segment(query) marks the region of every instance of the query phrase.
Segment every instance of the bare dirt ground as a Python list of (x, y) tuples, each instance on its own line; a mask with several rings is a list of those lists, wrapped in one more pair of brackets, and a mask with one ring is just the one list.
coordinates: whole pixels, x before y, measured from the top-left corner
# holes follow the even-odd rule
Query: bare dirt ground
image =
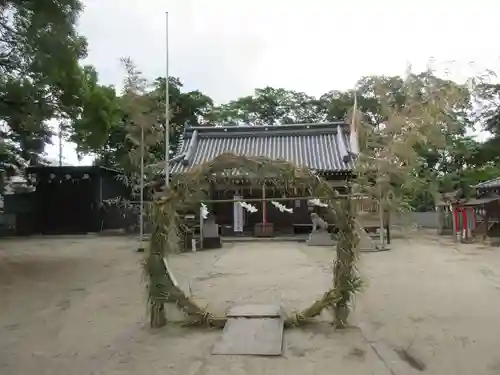
[[(136, 240), (120, 237), (104, 237), (7, 239), (0, 242), (0, 375), (134, 374), (203, 375), (329, 374), (384, 375), (392, 374), (487, 375), (500, 374), (500, 249), (473, 245), (452, 245), (449, 239), (419, 234), (408, 240), (396, 240), (389, 252), (361, 254), (360, 269), (366, 281), (365, 291), (357, 298), (351, 322), (357, 326), (338, 333), (325, 323), (285, 332), (285, 354), (280, 358), (210, 356), (211, 349), (221, 332), (170, 326), (153, 332), (147, 326), (144, 286), (141, 282), (140, 255), (134, 252)], [(281, 302), (287, 311), (306, 307), (330, 285), (332, 252), (329, 248), (314, 248), (296, 243), (264, 243), (231, 244), (220, 250), (192, 253), (172, 256), (170, 263), (182, 285), (212, 310), (221, 312), (236, 303)]]

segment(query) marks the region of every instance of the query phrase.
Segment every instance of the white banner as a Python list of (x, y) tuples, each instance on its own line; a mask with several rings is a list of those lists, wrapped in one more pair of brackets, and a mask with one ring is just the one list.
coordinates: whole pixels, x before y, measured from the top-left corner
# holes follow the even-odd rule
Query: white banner
[[(233, 230), (236, 232), (243, 232), (243, 208), (240, 202), (235, 201), (233, 204)], [(234, 195), (234, 200), (238, 200), (242, 198), (238, 195)]]

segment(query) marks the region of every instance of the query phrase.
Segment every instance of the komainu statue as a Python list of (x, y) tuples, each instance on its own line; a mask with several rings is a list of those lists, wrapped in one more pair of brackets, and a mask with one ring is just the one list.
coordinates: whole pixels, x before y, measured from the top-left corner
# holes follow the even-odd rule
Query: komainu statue
[(327, 231), (328, 229), (328, 223), (320, 217), (315, 213), (311, 213), (310, 216), (312, 221), (313, 227), (313, 232), (320, 231)]
[(328, 223), (324, 220), (316, 213), (311, 213), (310, 215), (313, 226), (313, 229), (309, 236), (307, 243), (310, 246), (331, 246), (335, 244), (334, 240), (328, 231)]

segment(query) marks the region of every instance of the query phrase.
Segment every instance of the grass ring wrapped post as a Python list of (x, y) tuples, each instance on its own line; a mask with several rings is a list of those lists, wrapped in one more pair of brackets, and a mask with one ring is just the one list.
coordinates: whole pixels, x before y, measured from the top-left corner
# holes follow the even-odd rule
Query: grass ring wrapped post
[(350, 310), (349, 305), (352, 295), (358, 291), (361, 285), (356, 266), (357, 254), (356, 249), (358, 238), (355, 227), (355, 217), (351, 200), (347, 197), (340, 197), (330, 184), (306, 168), (298, 167), (289, 162), (261, 157), (249, 157), (230, 154), (223, 154), (210, 161), (197, 166), (172, 180), (169, 190), (153, 204), (151, 215), (155, 229), (152, 235), (144, 263), (144, 268), (148, 281), (148, 296), (151, 327), (156, 328), (163, 326), (168, 323), (164, 303), (174, 303), (186, 316), (185, 324), (190, 325), (222, 328), (227, 320), (226, 316), (216, 316), (200, 306), (174, 283), (173, 278), (165, 264), (169, 254), (181, 252), (181, 218), (179, 213), (189, 209), (197, 211), (200, 201), (209, 201), (211, 188), (221, 178), (226, 179), (232, 175), (243, 175), (252, 188), (260, 189), (263, 184), (283, 190), (284, 194), (294, 196), (298, 190), (305, 191), (311, 196), (320, 197), (328, 204), (328, 209), (338, 228), (338, 242), (336, 246), (336, 259), (333, 263), (333, 286), (321, 299), (315, 302), (308, 308), (289, 317), (285, 322), (287, 327), (303, 325), (319, 315), (324, 308), (333, 312), (335, 327), (342, 328), (346, 326)]

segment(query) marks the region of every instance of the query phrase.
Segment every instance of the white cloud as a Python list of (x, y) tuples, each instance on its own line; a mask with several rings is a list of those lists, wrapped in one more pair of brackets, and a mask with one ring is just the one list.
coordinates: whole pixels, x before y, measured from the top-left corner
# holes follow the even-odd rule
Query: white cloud
[(408, 0), (404, 2), (393, 0), (368, 1), (302, 0), (143, 0), (139, 2), (112, 0), (85, 0), (86, 8), (80, 20), (80, 32), (87, 37), (89, 44), (89, 55), (86, 62), (96, 67), (103, 82), (120, 86), (123, 74), (119, 61), (119, 57), (130, 56), (144, 73), (151, 78), (165, 75), (165, 12), (169, 11), (170, 75), (179, 77), (185, 84), (186, 89), (200, 89), (220, 103), (250, 93), (257, 87), (272, 86), (300, 90), (316, 96), (332, 89), (350, 89), (362, 75), (379, 74), (402, 74), (410, 62), (416, 70), (424, 69), (431, 56), (439, 62), (456, 61), (451, 68), (453, 78), (462, 79), (485, 68), (496, 68), (498, 53), (489, 41), (496, 36), (496, 17), (500, 10), (500, 4), (492, 0), (453, 2), (446, 0)]

